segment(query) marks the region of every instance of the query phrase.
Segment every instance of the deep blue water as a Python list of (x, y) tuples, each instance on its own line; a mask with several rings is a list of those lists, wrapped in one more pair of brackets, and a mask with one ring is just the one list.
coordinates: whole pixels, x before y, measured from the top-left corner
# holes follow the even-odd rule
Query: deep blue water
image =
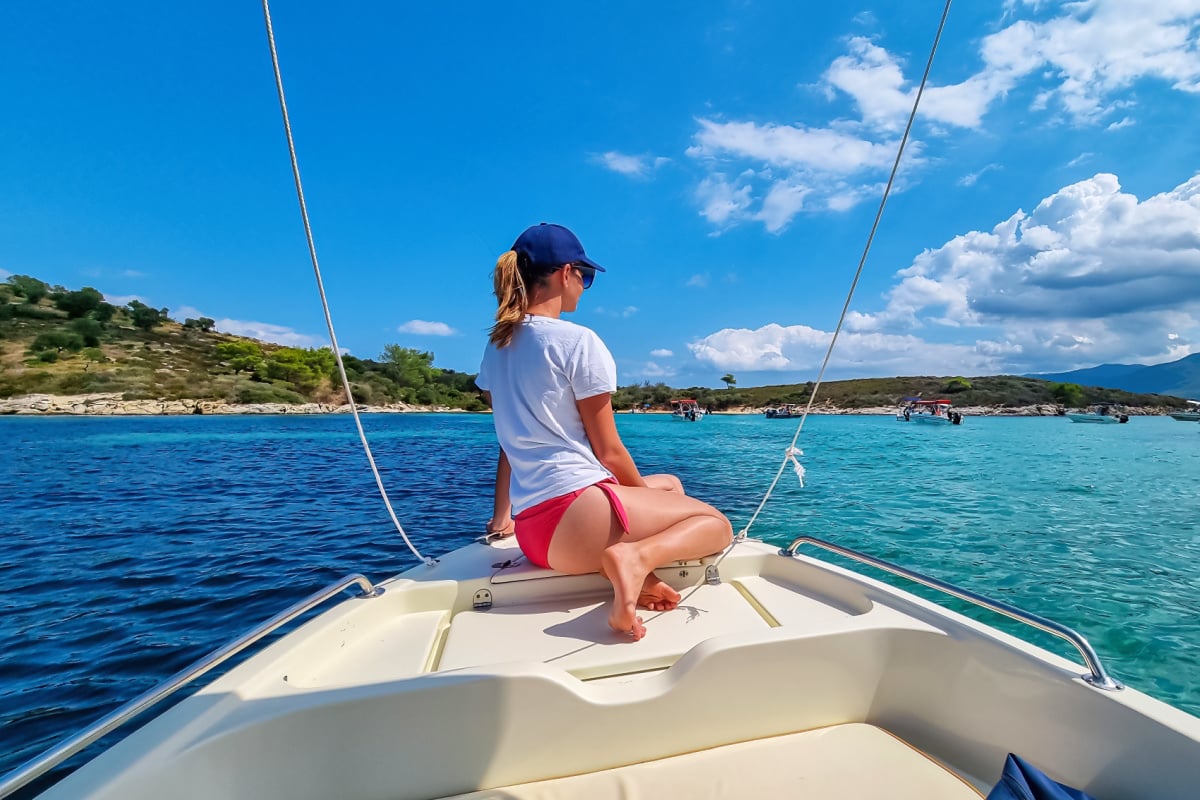
[[(352, 571), (378, 581), (415, 564), (387, 519), (349, 417), (1, 418), (0, 429), (0, 775), (309, 593)], [(1114, 675), (1136, 688), (1200, 715), (1200, 425), (1137, 417), (1129, 425), (1083, 426), (1058, 418), (968, 418), (960, 428), (933, 429), (884, 417), (811, 417), (801, 437), (808, 487), (787, 472), (751, 534), (781, 543), (803, 533), (830, 539), (990, 595), (1072, 626), (1088, 637)], [(479, 535), (490, 512), (495, 446), (488, 415), (368, 415), (363, 420), (398, 514), (420, 549), (434, 556), (459, 546)], [(690, 491), (728, 512), (736, 529), (744, 525), (772, 479), (797, 423), (751, 416), (713, 416), (693, 425), (661, 415), (619, 416), (620, 431), (643, 472), (675, 472)], [(1022, 636), (1022, 626), (974, 611), (972, 615)], [(1036, 642), (1075, 659), (1064, 646), (1034, 638)]]

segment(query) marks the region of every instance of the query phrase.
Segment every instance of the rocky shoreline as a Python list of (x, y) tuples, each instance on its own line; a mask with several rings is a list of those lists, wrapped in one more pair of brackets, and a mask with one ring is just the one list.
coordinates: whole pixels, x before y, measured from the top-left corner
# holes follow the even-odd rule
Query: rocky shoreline
[[(110, 416), (185, 415), (260, 415), (349, 413), (350, 405), (335, 405), (320, 403), (290, 404), (278, 403), (234, 404), (213, 400), (180, 399), (174, 400), (124, 400), (121, 394), (98, 393), (70, 396), (39, 394), (0, 399), (0, 415), (85, 415)], [(453, 411), (449, 408), (414, 406), (402, 403), (359, 407), (360, 412), (383, 413), (402, 413), (428, 411)]]
[[(350, 406), (319, 403), (287, 404), (279, 403), (233, 404), (221, 401), (188, 399), (124, 400), (120, 394), (100, 393), (68, 396), (39, 394), (0, 399), (0, 415), (85, 415), (110, 416), (187, 415), (261, 415), (350, 413)], [(1059, 416), (1064, 412), (1053, 403), (1016, 408), (993, 406), (965, 407), (956, 409), (964, 416)], [(462, 410), (438, 406), (422, 406), (396, 403), (384, 405), (359, 405), (358, 410), (364, 413), (396, 413), (449, 412)], [(823, 405), (814, 408), (811, 413), (821, 415), (895, 415), (894, 407), (874, 407), (846, 409)], [(1122, 412), (1132, 416), (1165, 414), (1169, 412), (1158, 408), (1125, 408)], [(762, 414), (761, 408), (743, 407), (727, 409), (720, 414)], [(656, 410), (646, 413), (670, 413)]]

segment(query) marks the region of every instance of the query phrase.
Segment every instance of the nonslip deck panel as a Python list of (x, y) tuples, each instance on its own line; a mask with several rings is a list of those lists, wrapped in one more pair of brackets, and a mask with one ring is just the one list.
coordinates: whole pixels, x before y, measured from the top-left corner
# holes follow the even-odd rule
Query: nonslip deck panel
[(449, 670), (510, 660), (518, 655), (521, 660), (535, 660), (554, 665), (582, 679), (669, 666), (691, 647), (716, 635), (767, 629), (768, 623), (731, 584), (701, 585), (685, 592), (679, 607), (671, 612), (639, 612), (647, 624), (647, 636), (639, 642), (630, 642), (608, 628), (607, 617), (612, 601), (571, 599), (466, 612), (454, 616), (437, 669)]
[(439, 800), (654, 800), (666, 798), (795, 798), (841, 800), (976, 800), (983, 796), (966, 781), (886, 731), (868, 724), (853, 723), (734, 744), (602, 771), (449, 796)]

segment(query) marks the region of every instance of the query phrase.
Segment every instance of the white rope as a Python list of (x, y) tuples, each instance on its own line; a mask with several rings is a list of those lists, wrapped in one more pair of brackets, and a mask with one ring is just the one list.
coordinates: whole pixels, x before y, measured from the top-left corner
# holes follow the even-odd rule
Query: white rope
[(388, 496), (368, 442), (352, 392), (338, 343), (322, 279), (301, 181), (297, 158), (284, 92), (271, 19), (268, 0), (263, 0), (262, 5), (277, 91), (287, 140), (293, 175), (310, 257), (314, 271), (331, 343), (343, 386), (361, 442), (381, 496), (391, 519), (407, 546), (417, 559), (430, 566), (437, 562), (433, 559), (422, 555), (411, 541), (397, 517)]
[(800, 422), (776, 474), (761, 502), (746, 525), (737, 535), (735, 543), (745, 539), (771, 496), (788, 464), (792, 462), (803, 488), (804, 470), (795, 457), (803, 454), (796, 446), (805, 422), (811, 410), (835, 345), (837, 341), (877, 230), (901, 160), (927, 81), (950, 8), (951, 0), (946, 0), (945, 6), (915, 99), (883, 194), (855, 274), (832, 337)]

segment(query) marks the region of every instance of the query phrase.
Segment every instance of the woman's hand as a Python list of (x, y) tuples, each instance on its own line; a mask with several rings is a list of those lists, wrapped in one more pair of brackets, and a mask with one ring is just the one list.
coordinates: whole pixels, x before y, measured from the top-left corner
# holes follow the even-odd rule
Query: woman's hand
[(490, 536), (504, 538), (515, 534), (515, 524), (511, 516), (506, 516), (494, 517), (486, 523), (485, 528), (486, 533)]

